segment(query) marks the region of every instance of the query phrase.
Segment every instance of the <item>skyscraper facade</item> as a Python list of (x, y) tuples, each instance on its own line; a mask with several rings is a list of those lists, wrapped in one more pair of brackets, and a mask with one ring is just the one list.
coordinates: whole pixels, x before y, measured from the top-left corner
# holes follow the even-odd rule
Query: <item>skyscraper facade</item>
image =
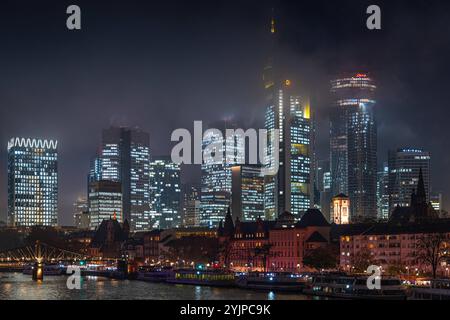
[(264, 178), (261, 172), (261, 166), (257, 165), (238, 165), (232, 167), (232, 200), (231, 211), (234, 218), (238, 218), (242, 221), (255, 221), (259, 218), (264, 217)]
[(122, 215), (124, 219), (128, 220), (132, 231), (142, 231), (150, 229), (150, 202), (149, 167), (150, 159), (149, 136), (147, 133), (135, 128), (111, 127), (103, 130), (101, 152), (100, 156), (94, 161), (91, 169), (90, 180), (102, 180), (116, 182), (120, 182), (122, 191)]
[[(318, 207), (329, 222), (333, 220), (333, 218), (330, 214), (330, 209), (332, 204), (331, 183), (330, 162), (327, 158), (327, 160), (321, 160), (317, 161), (315, 180), (316, 191), (318, 194)], [(317, 206), (317, 204), (314, 205)]]
[(79, 197), (73, 205), (73, 210), (74, 226), (79, 229), (89, 229), (90, 223), (89, 208), (87, 199), (83, 197)]
[(181, 207), (181, 190), (180, 169), (180, 165), (173, 163), (169, 157), (158, 157), (153, 159), (150, 165), (151, 207), (151, 219), (150, 223), (152, 228), (163, 228), (163, 229), (180, 227), (182, 222)]
[[(274, 219), (286, 210), (290, 212), (299, 220), (303, 213), (311, 207), (313, 194), (311, 164), (312, 137), (311, 126), (311, 110), (307, 100), (293, 94), (292, 84), (291, 80), (285, 80), (277, 88), (269, 98), (265, 119), (265, 127), (268, 132), (268, 144), (266, 165), (270, 168), (276, 165), (274, 152), (278, 152), (279, 167), (276, 175), (265, 177), (265, 213), (267, 219)], [(279, 149), (275, 150), (273, 142), (275, 130), (279, 130)]]
[(330, 143), (330, 153), (332, 181), (332, 193), (337, 194), (342, 193), (349, 196), (350, 204), (351, 220), (376, 218), (377, 212), (376, 190), (377, 172), (377, 129), (375, 117), (375, 109), (376, 101), (374, 96), (376, 88), (372, 79), (367, 74), (357, 73), (331, 81), (331, 88), (334, 104), (331, 112)]
[[(311, 112), (309, 100), (301, 96), (291, 80), (283, 74), (280, 57), (276, 49), (278, 33), (275, 19), (272, 17), (270, 25), (270, 53), (263, 74), (263, 80), (266, 96), (265, 128), (268, 132), (268, 140), (266, 153), (265, 166), (269, 169), (275, 169), (278, 164), (278, 174), (265, 176), (265, 218), (273, 220), (285, 211), (291, 212), (299, 220), (303, 213), (312, 206), (313, 200), (312, 162), (313, 158), (313, 131), (311, 119)], [(277, 129), (279, 134), (278, 139), (279, 147), (277, 150), (275, 141)]]
[(411, 199), (411, 195), (415, 189), (418, 183), (419, 172), (422, 171), (423, 181), (424, 183), (426, 199), (430, 200), (430, 154), (422, 149), (414, 148), (401, 148), (390, 152), (389, 153), (388, 161), (389, 173), (388, 191), (389, 193), (389, 203), (390, 213), (394, 210), (396, 206), (405, 207), (410, 205)]
[(377, 202), (378, 212), (377, 214), (378, 220), (382, 220), (386, 221), (389, 217), (389, 170), (388, 165), (389, 164), (385, 163), (382, 168), (377, 175)]
[(58, 221), (58, 162), (57, 141), (19, 138), (12, 138), (8, 144), (8, 224), (11, 226), (24, 226), (26, 227), (38, 225), (49, 226), (56, 226)]
[(196, 227), (200, 226), (200, 190), (201, 190), (200, 186), (195, 185), (185, 184), (182, 188), (182, 199), (183, 203), (182, 208), (182, 227)]
[(234, 136), (226, 136), (226, 129), (237, 129), (237, 124), (225, 122), (220, 123), (211, 125), (211, 127), (216, 127), (215, 130), (207, 130), (203, 137), (203, 142), (202, 150), (204, 151), (209, 149), (214, 150), (213, 154), (222, 154), (222, 159), (215, 159), (212, 157), (205, 158), (201, 167), (201, 189), (200, 222), (201, 226), (214, 227), (218, 226), (219, 222), (224, 219), (229, 206), (231, 205), (231, 197), (232, 179), (231, 166), (245, 162), (245, 155), (237, 151), (244, 151), (244, 141), (241, 141)]
[(89, 227), (92, 231), (98, 228), (104, 220), (108, 220), (114, 217), (117, 221), (122, 222), (124, 221), (122, 211), (122, 190), (120, 182), (104, 180), (94, 181), (89, 184), (88, 196), (89, 216), (90, 220), (89, 223)]

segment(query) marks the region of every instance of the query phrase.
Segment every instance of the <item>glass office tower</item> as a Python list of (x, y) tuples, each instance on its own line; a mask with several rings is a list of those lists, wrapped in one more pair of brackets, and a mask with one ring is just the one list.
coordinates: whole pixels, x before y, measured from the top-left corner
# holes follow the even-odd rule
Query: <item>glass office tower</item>
[[(285, 211), (289, 211), (299, 219), (305, 211), (311, 207), (312, 200), (311, 161), (312, 140), (311, 119), (311, 114), (309, 102), (293, 94), (292, 82), (286, 79), (279, 88), (272, 93), (269, 100), (269, 105), (266, 110), (265, 125), (269, 135), (266, 165), (270, 168), (276, 165), (274, 152), (278, 153), (279, 166), (277, 175), (265, 177), (265, 213), (267, 219), (274, 219)], [(279, 150), (274, 150), (273, 141), (274, 137), (274, 129), (279, 130)]]
[[(265, 128), (268, 132), (268, 139), (265, 163), (266, 169), (275, 169), (279, 162), (277, 175), (265, 175), (264, 197), (265, 201), (265, 218), (273, 220), (285, 211), (289, 211), (296, 216), (296, 219), (300, 219), (303, 213), (312, 206), (313, 195), (312, 166), (312, 151), (313, 133), (311, 119), (311, 112), (309, 100), (299, 96), (299, 88), (295, 86), (293, 82), (283, 75), (280, 53), (277, 49), (278, 32), (275, 19), (273, 17), (270, 22), (269, 35), (270, 53), (263, 72), (263, 81), (266, 97)], [(274, 138), (276, 130), (279, 130), (279, 149), (275, 150)], [(277, 157), (279, 161), (275, 162)]]
[(334, 102), (331, 114), (330, 145), (331, 155), (330, 153), (332, 181), (332, 191), (334, 195), (342, 193), (348, 195), (350, 199), (351, 220), (376, 218), (377, 212), (376, 186), (377, 182), (377, 129), (375, 117), (375, 106), (376, 102), (374, 96), (376, 88), (373, 81), (368, 75), (361, 73), (353, 74), (331, 81), (331, 90)]
[(89, 183), (88, 198), (90, 221), (89, 225), (91, 230), (97, 229), (104, 220), (112, 219), (113, 218), (120, 222), (124, 221), (122, 214), (122, 191), (120, 182), (102, 180)]
[(173, 163), (169, 157), (156, 157), (150, 164), (151, 208), (151, 228), (163, 228), (163, 229), (180, 227), (182, 222), (181, 211), (181, 190), (180, 165)]
[(38, 225), (47, 226), (56, 226), (58, 221), (58, 164), (57, 141), (47, 140), (16, 138), (12, 138), (8, 144), (8, 225), (19, 227), (25, 226), (26, 227)]
[[(150, 220), (150, 201), (149, 168), (150, 158), (149, 137), (148, 133), (136, 128), (112, 127), (103, 130), (101, 152), (100, 156), (95, 160), (91, 169), (90, 181), (100, 180), (116, 182), (120, 182), (122, 191), (122, 207), (123, 213), (120, 215), (129, 222), (132, 231), (143, 231), (151, 229)], [(97, 167), (100, 167), (100, 174), (97, 173)]]
[(232, 167), (232, 203), (231, 210), (233, 218), (238, 218), (242, 221), (256, 221), (256, 219), (264, 217), (264, 178), (262, 175), (260, 165), (238, 165)]
[(411, 202), (411, 195), (417, 186), (420, 172), (422, 170), (423, 179), (426, 195), (426, 199), (430, 200), (430, 154), (422, 149), (414, 148), (401, 148), (394, 151), (390, 151), (388, 160), (389, 176), (388, 188), (389, 196), (389, 208), (391, 213), (395, 208), (397, 206), (409, 206)]
[[(226, 129), (235, 130), (238, 128), (237, 124), (231, 123), (225, 121), (213, 124), (209, 127), (217, 130), (207, 130), (203, 136), (202, 149), (204, 152), (208, 148), (214, 149), (214, 154), (221, 154), (222, 158), (216, 161), (213, 157), (207, 157), (201, 166), (201, 193), (200, 216), (200, 225), (208, 227), (217, 227), (220, 221), (225, 219), (228, 208), (231, 204), (231, 199), (232, 177), (231, 168), (233, 165), (240, 164), (245, 162), (245, 154), (244, 142), (239, 139), (234, 135), (226, 137)], [(244, 151), (243, 154), (237, 151)]]

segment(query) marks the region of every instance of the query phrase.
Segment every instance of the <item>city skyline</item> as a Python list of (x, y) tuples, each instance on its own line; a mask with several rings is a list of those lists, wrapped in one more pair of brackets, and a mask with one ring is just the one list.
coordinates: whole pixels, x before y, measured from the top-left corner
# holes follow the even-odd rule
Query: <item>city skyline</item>
[[(150, 62), (170, 47), (166, 47), (150, 59), (139, 55), (134, 63), (120, 57), (115, 37), (108, 37), (104, 40), (112, 52), (102, 52), (112, 60), (101, 64), (100, 54), (84, 52), (97, 34), (105, 32), (99, 21), (92, 33), (83, 31), (77, 36), (56, 32), (57, 38), (73, 46), (82, 45), (75, 54), (69, 55), (59, 45), (47, 43), (33, 45), (28, 49), (56, 70), (49, 73), (50, 78), (72, 73), (74, 79), (67, 75), (58, 84), (48, 78), (43, 83), (53, 89), (62, 89), (60, 96), (37, 88), (41, 86), (13, 76), (11, 66), (5, 66), (13, 84), (4, 83), (5, 97), (2, 102), (6, 107), (0, 128), (0, 135), (3, 147), (0, 152), (1, 173), (0, 202), (0, 220), (6, 220), (6, 143), (13, 136), (55, 139), (59, 140), (60, 216), (61, 225), (72, 223), (72, 205), (79, 195), (85, 195), (85, 181), (91, 156), (95, 153), (101, 130), (113, 123), (137, 126), (150, 133), (150, 148), (153, 154), (170, 154), (170, 132), (176, 128), (191, 128), (194, 120), (215, 121), (232, 115), (237, 119), (244, 119), (247, 127), (263, 127), (264, 95), (259, 88), (261, 84), (261, 69), (265, 55), (257, 52), (264, 47), (264, 36), (270, 11), (259, 7), (253, 12), (251, 4), (245, 4), (239, 14), (227, 7), (219, 14), (215, 31), (227, 40), (204, 42), (205, 50), (195, 62), (186, 65), (185, 60), (190, 58), (207, 37), (201, 27), (209, 21), (206, 16), (213, 9), (207, 6), (197, 14), (193, 7), (188, 10), (202, 17), (197, 24), (187, 24), (187, 30), (171, 30), (159, 44), (173, 38), (180, 42), (183, 34), (196, 31), (202, 40), (190, 39), (195, 43), (181, 56), (164, 61), (165, 68), (155, 73), (164, 79), (158, 85), (146, 72), (156, 65)], [(353, 46), (345, 35), (340, 38), (348, 48), (343, 50), (341, 46), (325, 45), (310, 35), (306, 38), (313, 44), (308, 49), (298, 43), (298, 35), (306, 36), (308, 23), (296, 22), (289, 10), (297, 7), (291, 4), (281, 4), (280, 22), (284, 35), (281, 45), (295, 73), (292, 80), (307, 85), (312, 97), (312, 107), (318, 111), (318, 160), (327, 157), (327, 114), (330, 105), (326, 100), (328, 83), (342, 71), (330, 66), (333, 54), (337, 52), (345, 70), (360, 70), (372, 72), (377, 83), (379, 133), (378, 167), (387, 160), (387, 150), (406, 147), (423, 148), (432, 154), (431, 173), (434, 191), (442, 191), (445, 203), (444, 208), (448, 208), (450, 191), (448, 185), (450, 156), (443, 150), (445, 146), (445, 102), (448, 95), (436, 79), (442, 76), (437, 68), (443, 58), (427, 51), (408, 53), (408, 38), (395, 47), (393, 58), (381, 52), (367, 53), (377, 45), (394, 40), (383, 31), (373, 36), (365, 30), (353, 33), (357, 40)], [(201, 59), (205, 56), (222, 49), (242, 55), (246, 66), (238, 74), (241, 79), (234, 85), (237, 59), (228, 53), (214, 61)], [(183, 80), (173, 78), (175, 71), (186, 70), (186, 75), (193, 68), (204, 64), (213, 66), (223, 61), (226, 66), (212, 71), (201, 68), (199, 75)], [(137, 39), (126, 40), (118, 32), (120, 41), (131, 46), (126, 53), (137, 54), (140, 48), (147, 52), (158, 45), (143, 44)], [(359, 25), (352, 22), (334, 31), (329, 31), (332, 21), (323, 26), (311, 25), (308, 30), (314, 34), (325, 32), (329, 38), (335, 33)], [(427, 59), (424, 69), (407, 70), (401, 63), (401, 51), (412, 61)], [(433, 10), (430, 18), (437, 23), (425, 26), (420, 37), (432, 32), (446, 16)], [(95, 81), (86, 86), (87, 69), (76, 57), (79, 53), (93, 69)], [(2, 55), (10, 55), (29, 45), (9, 40), (7, 49)], [(131, 83), (115, 79), (108, 81), (116, 61), (121, 65), (116, 71), (119, 76), (132, 79)], [(62, 52), (54, 53), (57, 60), (51, 63), (43, 53), (50, 45)], [(198, 170), (186, 170), (183, 178), (185, 182), (198, 181)], [(27, 65), (24, 54), (12, 60), (11, 65), (22, 70)], [(32, 34), (41, 37), (43, 31), (19, 30), (29, 42)], [(130, 26), (113, 26), (113, 30), (142, 28), (132, 22)], [(138, 17), (138, 21), (144, 23), (143, 32), (148, 32), (150, 27), (145, 17)], [(391, 17), (387, 15), (386, 27), (394, 36), (398, 33), (389, 24)], [(34, 67), (33, 81), (40, 74), (46, 78), (40, 67)], [(87, 31), (90, 23), (90, 5), (81, 5), (87, 12)], [(41, 108), (37, 115), (27, 116), (37, 104)], [(51, 21), (44, 24), (44, 30), (49, 32), (55, 22)], [(181, 86), (192, 81), (188, 96)], [(256, 36), (249, 47), (243, 45), (252, 35)], [(409, 13), (418, 15), (421, 8), (413, 7)], [(438, 48), (444, 45), (436, 40), (429, 45)], [(173, 90), (178, 91), (182, 99), (169, 95)], [(431, 115), (429, 124), (422, 121), (425, 114)], [(29, 93), (26, 97), (17, 97), (22, 89)], [(20, 12), (11, 4), (12, 17)], [(341, 56), (347, 50), (354, 53), (346, 57)], [(167, 21), (153, 21), (165, 27)], [(430, 88), (431, 79), (436, 80), (435, 87)], [(74, 94), (67, 88), (73, 85), (76, 89)], [(241, 16), (247, 13), (252, 17), (247, 20)], [(112, 12), (116, 14), (118, 8), (112, 5)], [(409, 22), (399, 28), (404, 32)], [(333, 17), (335, 22), (345, 18)], [(93, 4), (93, 12), (99, 11)], [(21, 110), (18, 114), (9, 110)], [(318, 9), (307, 7), (312, 12)], [(0, 32), (7, 35), (7, 29)], [(163, 6), (160, 10), (171, 9)]]

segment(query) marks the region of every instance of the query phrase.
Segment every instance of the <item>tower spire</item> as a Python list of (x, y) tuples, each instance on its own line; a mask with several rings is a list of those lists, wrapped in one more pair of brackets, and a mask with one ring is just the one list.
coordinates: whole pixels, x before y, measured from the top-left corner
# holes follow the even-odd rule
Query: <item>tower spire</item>
[(420, 168), (418, 181), (416, 197), (426, 202), (426, 194), (424, 182), (422, 168)]
[(271, 23), (270, 28), (271, 34), (275, 34), (276, 32), (276, 26), (275, 21), (274, 10), (272, 7), (272, 12)]
[(270, 32), (271, 34), (275, 34), (276, 33), (275, 20), (275, 10), (276, 9), (272, 8), (272, 17), (270, 19)]

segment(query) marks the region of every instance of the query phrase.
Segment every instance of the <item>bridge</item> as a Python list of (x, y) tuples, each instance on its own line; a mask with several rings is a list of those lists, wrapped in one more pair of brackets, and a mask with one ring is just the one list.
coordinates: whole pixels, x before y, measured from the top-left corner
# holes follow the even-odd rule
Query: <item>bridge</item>
[(34, 266), (32, 274), (34, 280), (43, 280), (44, 268), (45, 263), (51, 263), (65, 261), (65, 262), (70, 261), (71, 262), (79, 260), (87, 259), (87, 256), (83, 254), (55, 247), (36, 240), (35, 244), (3, 251), (0, 252), (0, 263), (12, 266), (15, 265), (22, 265), (29, 263), (34, 263)]

